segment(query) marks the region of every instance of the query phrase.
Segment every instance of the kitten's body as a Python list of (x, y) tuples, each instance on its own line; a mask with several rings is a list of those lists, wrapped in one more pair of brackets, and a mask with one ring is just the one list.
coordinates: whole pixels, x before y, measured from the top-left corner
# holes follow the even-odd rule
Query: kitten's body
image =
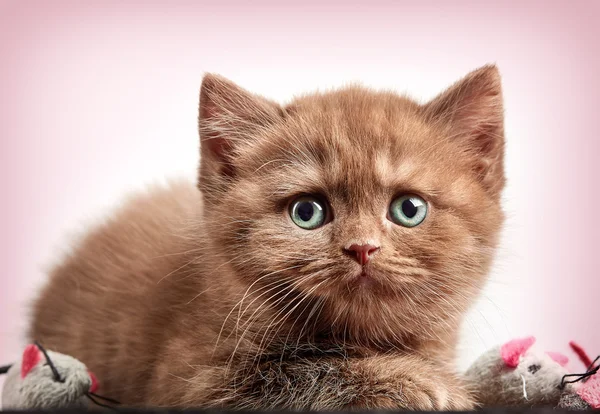
[[(206, 78), (201, 99), (202, 161), (199, 186), (176, 184), (133, 199), (112, 219), (90, 234), (64, 263), (57, 268), (35, 308), (32, 335), (50, 348), (80, 359), (100, 378), (101, 393), (131, 405), (222, 406), (245, 408), (470, 408), (470, 399), (451, 369), (460, 320), (485, 280), (502, 219), (498, 198), (504, 180), (501, 167), (502, 125), (496, 107), (487, 115), (488, 97), (500, 98), (496, 69), (485, 68), (426, 107), (394, 95), (355, 88), (301, 98), (283, 109), (261, 98), (254, 97), (215, 77)], [(297, 229), (286, 216), (286, 200), (299, 193), (324, 193), (336, 217), (327, 226), (311, 231)], [(385, 219), (386, 206), (398, 190), (424, 193), (433, 207), (427, 222), (412, 229), (400, 228)], [(368, 267), (370, 277), (357, 280), (360, 266), (342, 253), (344, 245), (368, 240), (382, 246)], [(488, 143), (465, 144), (470, 128), (482, 136), (490, 128)], [(467, 114), (460, 114), (466, 125), (453, 116), (467, 108)], [(482, 124), (468, 125), (474, 119), (484, 120)], [(476, 102), (471, 109), (464, 100)]]

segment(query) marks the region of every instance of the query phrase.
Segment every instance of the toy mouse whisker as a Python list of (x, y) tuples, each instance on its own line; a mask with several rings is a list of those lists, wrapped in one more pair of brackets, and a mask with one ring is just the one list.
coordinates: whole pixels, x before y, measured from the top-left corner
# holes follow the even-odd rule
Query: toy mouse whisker
[[(566, 384), (575, 383), (580, 381), (584, 381), (588, 378), (594, 375), (599, 371), (600, 367), (600, 365), (586, 372), (587, 373), (579, 374), (572, 374), (564, 375), (561, 382), (561, 389), (562, 387), (563, 389)], [(577, 379), (566, 381), (565, 380), (566, 378), (570, 378), (571, 377), (577, 377)], [(592, 367), (599, 358), (600, 360), (600, 357), (599, 357), (592, 363)]]
[(53, 373), (55, 380), (61, 383), (65, 381), (60, 375), (56, 367), (50, 358), (46, 350), (38, 341), (34, 341), (34, 343), (43, 354), (49, 366)]
[[(586, 377), (582, 380), (585, 382), (586, 381), (594, 375), (600, 370), (600, 365), (588, 370)], [(600, 359), (600, 357), (597, 357), (592, 364), (591, 367), (593, 367), (597, 360)]]
[[(559, 388), (563, 389), (567, 384), (575, 383), (580, 381), (584, 379), (587, 375), (587, 373), (583, 374), (572, 374), (564, 375), (562, 378), (561, 383)], [(565, 381), (566, 378), (570, 378), (573, 377), (577, 377), (577, 378), (573, 380)]]
[(596, 370), (597, 371), (600, 366), (596, 367), (595, 366), (596, 364), (600, 359), (600, 355), (596, 357), (588, 367), (587, 370), (589, 373), (595, 367)]
[(86, 393), (94, 397), (108, 402), (114, 404), (119, 405), (122, 404), (118, 401), (117, 400), (102, 396), (98, 394), (91, 392)]
[[(116, 408), (106, 404), (104, 404), (98, 401), (94, 398), (95, 394), (89, 392), (84, 395), (88, 398), (95, 404), (101, 407), (110, 409), (115, 410), (116, 410)], [(102, 398), (103, 397), (95, 396), (98, 398)]]

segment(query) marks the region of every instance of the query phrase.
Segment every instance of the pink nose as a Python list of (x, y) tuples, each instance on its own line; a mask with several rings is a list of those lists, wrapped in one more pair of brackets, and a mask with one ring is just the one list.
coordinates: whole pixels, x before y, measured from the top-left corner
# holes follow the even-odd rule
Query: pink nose
[(380, 249), (380, 247), (369, 244), (362, 245), (354, 244), (344, 249), (345, 253), (352, 256), (356, 259), (359, 264), (364, 265), (370, 261), (371, 257), (376, 251)]

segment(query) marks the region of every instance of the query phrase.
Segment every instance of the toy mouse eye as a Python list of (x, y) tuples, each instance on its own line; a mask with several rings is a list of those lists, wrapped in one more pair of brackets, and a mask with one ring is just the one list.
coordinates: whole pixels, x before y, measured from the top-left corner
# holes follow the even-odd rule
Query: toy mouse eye
[(540, 370), (541, 368), (541, 366), (537, 364), (533, 364), (528, 367), (528, 371), (532, 374), (534, 374)]

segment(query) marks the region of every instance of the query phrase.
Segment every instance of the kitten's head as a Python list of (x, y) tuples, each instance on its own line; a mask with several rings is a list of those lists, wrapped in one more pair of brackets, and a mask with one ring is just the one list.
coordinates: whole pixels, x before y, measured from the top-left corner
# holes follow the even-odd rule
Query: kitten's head
[(200, 107), (201, 162), (199, 186), (204, 196), (206, 221), (217, 252), (233, 268), (236, 280), (246, 285), (249, 292), (279, 310), (279, 317), (302, 330), (329, 334), (355, 343), (396, 344), (418, 337), (435, 337), (445, 330), (456, 328), (455, 324), (481, 288), (491, 262), (503, 218), (499, 197), (504, 184), (503, 157), (503, 112), (499, 73), (494, 66), (487, 66), (472, 73), (424, 106), (391, 92), (378, 92), (355, 86), (331, 92), (308, 95), (282, 106), (246, 91), (219, 76), (206, 75), (201, 88)]

